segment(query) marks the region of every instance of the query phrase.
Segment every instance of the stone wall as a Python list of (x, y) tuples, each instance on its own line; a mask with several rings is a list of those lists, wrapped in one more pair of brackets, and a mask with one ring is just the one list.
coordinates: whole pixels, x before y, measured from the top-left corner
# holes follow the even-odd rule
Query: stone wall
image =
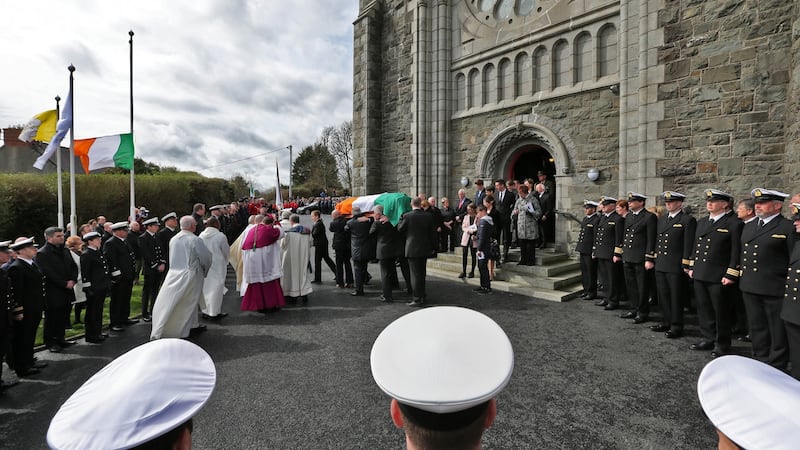
[(677, 189), (693, 198), (700, 198), (705, 187), (720, 187), (741, 198), (757, 185), (791, 191), (793, 180), (782, 168), (786, 151), (787, 109), (791, 62), (792, 15), (796, 15), (795, 2), (784, 0), (677, 0), (667, 1), (659, 16), (659, 26), (664, 27), (664, 44), (658, 55), (659, 62), (665, 64), (665, 81), (658, 86), (658, 98), (664, 101), (664, 120), (658, 123), (658, 136), (665, 143), (665, 157), (657, 162), (656, 175), (664, 177), (664, 189)]
[(790, 80), (788, 109), (789, 113), (786, 114), (787, 124), (786, 140), (787, 144), (786, 155), (784, 161), (784, 172), (789, 174), (787, 177), (792, 193), (800, 192), (800, 169), (800, 3), (796, 2), (792, 16), (792, 52), (790, 68)]

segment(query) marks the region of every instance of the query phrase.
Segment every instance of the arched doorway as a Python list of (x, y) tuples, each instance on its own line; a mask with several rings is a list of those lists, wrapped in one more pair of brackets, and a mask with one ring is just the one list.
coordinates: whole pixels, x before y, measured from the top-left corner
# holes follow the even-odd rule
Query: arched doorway
[(537, 174), (540, 170), (547, 174), (549, 180), (555, 180), (556, 168), (555, 161), (551, 154), (543, 147), (538, 145), (525, 145), (517, 150), (512, 157), (508, 166), (508, 171), (507, 178), (517, 179), (521, 182), (528, 178), (537, 179)]

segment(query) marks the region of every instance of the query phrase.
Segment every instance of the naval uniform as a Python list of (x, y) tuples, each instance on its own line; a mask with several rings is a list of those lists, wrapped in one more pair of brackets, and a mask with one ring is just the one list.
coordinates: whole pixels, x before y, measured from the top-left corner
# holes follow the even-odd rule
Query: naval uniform
[(793, 249), (795, 231), (792, 221), (778, 214), (762, 225), (760, 220), (753, 220), (744, 227), (741, 237), (741, 266), (740, 285), (748, 317), (754, 357), (779, 369), (785, 369), (788, 363), (789, 355), (787, 339), (783, 322), (780, 317), (785, 295), (785, 287), (790, 255)]
[(687, 292), (688, 278), (684, 270), (690, 268), (689, 264), (697, 222), (695, 218), (679, 210), (674, 216), (666, 215), (659, 219), (657, 227), (657, 245), (655, 265), (655, 275), (657, 294), (662, 312), (662, 325), (669, 326), (673, 332), (681, 332), (683, 328), (683, 298)]
[(600, 220), (598, 213), (594, 213), (583, 218), (577, 243), (576, 250), (579, 254), (582, 283), (583, 288), (586, 299), (594, 299), (597, 295), (598, 260), (593, 257), (593, 250), (595, 238), (595, 231)]
[(167, 262), (163, 254), (162, 248), (155, 234), (151, 234), (146, 230), (139, 238), (139, 245), (140, 251), (143, 261), (144, 280), (141, 297), (142, 317), (146, 318), (150, 317), (163, 277), (166, 272), (159, 272), (158, 267), (163, 264), (165, 269)]
[(112, 279), (112, 286), (110, 290), (110, 304), (109, 308), (111, 327), (119, 327), (128, 324), (130, 313), (130, 303), (135, 271), (135, 257), (133, 251), (125, 241), (115, 236), (110, 239), (104, 244), (103, 249)]
[(794, 248), (790, 258), (790, 263), (785, 287), (786, 291), (784, 297), (781, 315), (786, 331), (792, 368), (792, 376), (800, 380), (800, 238), (796, 233), (795, 238)]
[(705, 342), (713, 344), (713, 348), (718, 352), (727, 352), (731, 344), (731, 318), (733, 305), (731, 299), (736, 288), (734, 285), (723, 285), (721, 279), (725, 278), (735, 282), (739, 281), (740, 239), (743, 223), (731, 210), (716, 218), (712, 223), (710, 216), (698, 220), (692, 255), (689, 262), (692, 272), (694, 292), (700, 327)]
[(16, 304), (23, 306), (23, 320), (14, 322), (12, 342), (13, 362), (14, 369), (18, 375), (27, 372), (34, 364), (34, 349), (36, 334), (40, 324), (45, 305), (45, 277), (33, 261), (29, 262), (17, 257), (8, 267), (8, 274), (11, 284), (13, 300)]
[(622, 256), (625, 280), (628, 291), (628, 298), (634, 307), (636, 316), (642, 319), (648, 319), (650, 306), (648, 297), (650, 290), (648, 284), (648, 277), (644, 266), (645, 262), (654, 262), (655, 258), (656, 233), (657, 229), (657, 218), (654, 214), (643, 208), (636, 213), (630, 211), (624, 219), (625, 230), (622, 248)]
[[(0, 266), (0, 379), (2, 375), (2, 362), (4, 357), (9, 354), (9, 363), (13, 368), (14, 364), (11, 360), (11, 353), (9, 353), (14, 324), (19, 315), (23, 314), (23, 306), (16, 303), (16, 300), (12, 294), (11, 284), (6, 269)], [(0, 383), (0, 392), (2, 392), (2, 386)]]
[(86, 301), (85, 324), (86, 338), (92, 340), (96, 340), (101, 338), (102, 330), (102, 321), (105, 299), (111, 287), (111, 281), (109, 269), (104, 255), (101, 250), (92, 248), (87, 246), (80, 258), (81, 274), (83, 285), (83, 289), (86, 294)]
[(604, 289), (604, 297), (609, 307), (617, 307), (623, 296), (623, 289), (622, 264), (613, 262), (613, 257), (621, 244), (624, 234), (623, 219), (613, 210), (610, 214), (600, 214), (596, 228), (594, 246), (594, 254), (598, 261), (598, 273), (600, 281)]

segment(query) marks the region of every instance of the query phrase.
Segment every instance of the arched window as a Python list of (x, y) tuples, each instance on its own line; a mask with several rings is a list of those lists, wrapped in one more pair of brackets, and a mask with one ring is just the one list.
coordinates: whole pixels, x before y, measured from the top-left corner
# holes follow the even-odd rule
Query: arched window
[(591, 37), (588, 32), (583, 32), (577, 36), (574, 42), (574, 63), (573, 61), (574, 84), (592, 79)]
[(608, 24), (601, 29), (598, 34), (597, 45), (597, 57), (598, 77), (602, 77), (616, 73), (618, 70), (618, 39), (617, 32), (614, 25)]
[(514, 69), (515, 75), (514, 98), (531, 93), (531, 64), (530, 59), (527, 53), (523, 52), (517, 55), (515, 59), (515, 65)]
[(467, 108), (472, 108), (481, 105), (481, 92), (479, 80), (480, 72), (476, 69), (474, 69), (469, 72), (467, 89), (468, 103)]
[(467, 95), (466, 78), (463, 73), (457, 73), (455, 80), (455, 86), (457, 102), (456, 109), (458, 111), (462, 111), (467, 109)]
[(512, 69), (510, 59), (505, 58), (500, 61), (498, 66), (497, 81), (497, 95), (498, 101), (512, 99), (514, 92), (514, 73)]
[(483, 69), (483, 105), (497, 103), (497, 80), (494, 65), (492, 64), (486, 64)]
[(552, 64), (552, 81), (553, 79), (552, 87), (555, 88), (567, 86), (571, 85), (571, 81), (569, 63), (569, 47), (566, 40), (560, 40), (553, 45)]
[(532, 68), (533, 80), (533, 92), (538, 92), (547, 90), (550, 88), (549, 79), (549, 67), (547, 55), (547, 50), (543, 47), (539, 47), (533, 54)]

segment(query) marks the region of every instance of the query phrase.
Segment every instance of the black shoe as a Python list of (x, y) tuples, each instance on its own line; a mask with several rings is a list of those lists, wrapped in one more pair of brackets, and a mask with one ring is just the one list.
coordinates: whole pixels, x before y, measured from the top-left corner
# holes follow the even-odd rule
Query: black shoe
[[(214, 316), (218, 319), (219, 319), (227, 317), (230, 314), (226, 313), (220, 313), (216, 316)], [(306, 300), (307, 302), (307, 299)]]
[(141, 319), (145, 322), (149, 322), (148, 323), (152, 321), (152, 317), (150, 315), (146, 315)]
[(98, 344), (102, 344), (104, 341), (104, 339), (97, 337), (86, 337), (85, 339), (87, 343)]
[(656, 332), (666, 332), (670, 330), (670, 329), (669, 325), (661, 324), (657, 324), (649, 327), (651, 331)]
[(493, 291), (492, 290), (491, 288), (482, 288), (481, 291), (478, 292), (478, 294), (489, 294)]
[(63, 348), (66, 348), (72, 346), (76, 344), (76, 342), (72, 341), (62, 341), (57, 344)]
[(692, 344), (688, 347), (692, 350), (701, 351), (708, 351), (714, 349), (715, 344), (713, 343), (715, 342), (707, 341), (700, 341), (702, 342)]
[(406, 303), (407, 306), (421, 307), (424, 304), (419, 299), (415, 299), (410, 302)]
[(63, 352), (63, 350), (60, 346), (56, 345), (51, 345), (53, 346), (49, 346), (48, 349), (51, 353), (59, 353)]
[(636, 317), (636, 313), (632, 311), (627, 311), (629, 312), (623, 313), (624, 314), (620, 315), (620, 318), (627, 319), (633, 319)]
[(608, 306), (609, 304), (607, 300), (603, 299), (594, 303), (595, 306), (602, 306), (600, 307)]
[(323, 282), (320, 280), (313, 280), (312, 279), (311, 284), (320, 284)]
[(140, 322), (139, 321), (138, 319), (129, 319), (124, 323), (127, 325), (132, 325)]
[(635, 324), (639, 324), (644, 323), (648, 321), (648, 316), (636, 315), (633, 322)]
[(619, 305), (615, 304), (607, 304), (604, 308), (604, 310), (615, 310), (619, 309)]
[(467, 277), (468, 278), (474, 278), (474, 272), (470, 272)]
[(389, 298), (388, 299), (383, 295), (382, 294), (379, 298), (380, 301), (386, 303), (393, 303), (393, 299)]
[(680, 337), (684, 335), (682, 330), (673, 330), (671, 329), (665, 332), (665, 336), (670, 339), (675, 339)]
[(593, 294), (590, 294), (583, 297), (582, 298), (587, 301), (595, 300), (596, 298), (597, 297)]
[(363, 296), (365, 292), (356, 290), (356, 291), (351, 292), (350, 296)]
[(459, 274), (458, 278), (461, 279), (466, 278), (466, 274), (467, 273), (463, 272)]
[(40, 369), (32, 368), (33, 367), (20, 371), (16, 371), (17, 376), (21, 378), (26, 377), (32, 376), (37, 374), (40, 373)]
[(205, 313), (202, 313), (201, 316), (202, 319), (207, 320), (212, 320), (215, 318)]
[(40, 369), (44, 368), (48, 366), (48, 363), (44, 361), (34, 361), (34, 363), (30, 366), (35, 369)]
[(738, 338), (737, 339), (742, 342), (751, 342), (751, 339), (749, 334), (742, 336)]
[(189, 336), (192, 337), (196, 336), (206, 331), (207, 329), (206, 325), (201, 324), (194, 328), (191, 328), (189, 332)]
[(110, 327), (110, 330), (116, 332), (122, 332), (126, 329), (120, 326), (115, 325)]
[(711, 358), (715, 358), (729, 354), (730, 352), (729, 350), (725, 350), (717, 348), (715, 348), (711, 353)]
[(476, 287), (478, 288), (474, 288), (473, 291), (477, 292), (481, 292), (485, 289), (482, 287)]

